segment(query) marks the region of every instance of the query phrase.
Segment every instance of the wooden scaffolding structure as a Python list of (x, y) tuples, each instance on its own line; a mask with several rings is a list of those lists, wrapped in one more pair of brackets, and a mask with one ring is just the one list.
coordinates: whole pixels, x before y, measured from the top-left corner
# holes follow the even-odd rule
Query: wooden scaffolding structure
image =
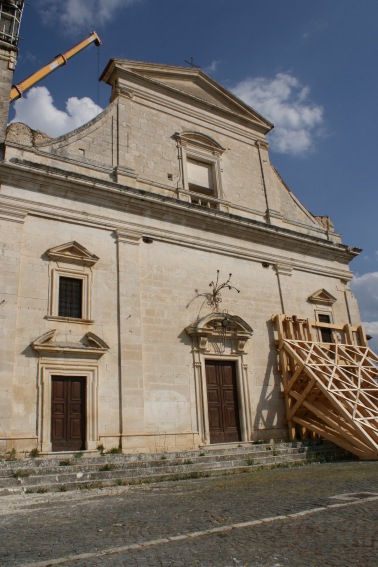
[[(363, 328), (349, 325), (340, 326), (332, 324), (313, 322), (293, 316), (277, 315), (272, 317), (275, 326), (276, 342), (279, 353), (279, 369), (282, 374), (288, 426), (291, 439), (319, 436), (325, 438), (365, 460), (378, 460), (378, 357), (368, 346)], [(325, 328), (331, 330), (333, 343), (321, 342), (321, 331)]]

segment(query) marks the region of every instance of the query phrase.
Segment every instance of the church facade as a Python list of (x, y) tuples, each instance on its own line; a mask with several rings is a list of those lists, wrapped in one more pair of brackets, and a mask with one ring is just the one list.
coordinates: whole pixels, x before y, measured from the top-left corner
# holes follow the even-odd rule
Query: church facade
[(318, 340), (332, 340), (332, 324), (360, 325), (357, 303), (349, 289), (349, 263), (360, 251), (343, 244), (328, 217), (314, 217), (296, 198), (270, 163), (266, 137), (273, 125), (200, 70), (123, 60), (111, 60), (101, 77), (112, 89), (110, 105), (90, 123), (55, 140), (22, 124), (9, 125), (1, 167), (0, 218), (2, 239), (1, 270), (3, 282), (1, 289), (0, 452), (38, 450), (46, 453), (119, 447), (125, 452), (151, 452), (193, 449), (204, 445), (287, 439), (287, 426), (272, 316), (283, 313), (325, 323)]

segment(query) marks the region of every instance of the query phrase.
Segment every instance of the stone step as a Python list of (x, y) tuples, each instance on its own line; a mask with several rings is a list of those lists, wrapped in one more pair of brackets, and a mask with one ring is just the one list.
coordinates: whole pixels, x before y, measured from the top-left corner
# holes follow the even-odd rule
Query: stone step
[[(289, 464), (289, 460), (278, 457), (267, 457), (258, 463), (248, 464), (244, 462), (240, 463), (229, 462), (227, 467), (218, 462), (217, 466), (200, 468), (195, 466), (169, 467), (158, 469), (153, 468), (138, 475), (139, 471), (116, 471), (93, 474), (85, 474), (78, 479), (73, 475), (64, 475), (51, 479), (48, 475), (44, 477), (37, 477), (40, 482), (35, 483), (36, 477), (24, 479), (18, 484), (16, 479), (9, 479), (17, 482), (0, 488), (0, 492), (6, 490), (10, 493), (21, 492), (29, 493), (65, 491), (86, 488), (97, 488), (113, 486), (139, 484), (149, 482), (156, 482), (189, 478), (198, 478), (226, 474), (246, 473), (269, 466), (276, 466), (284, 463)], [(292, 458), (292, 463), (297, 463), (301, 460)], [(307, 460), (303, 455), (301, 461)], [(26, 480), (31, 482), (24, 482)]]
[(230, 474), (238, 472), (247, 472), (257, 468), (305, 462), (315, 460), (323, 460), (331, 456), (335, 460), (343, 456), (341, 451), (330, 444), (315, 446), (307, 446), (303, 444), (282, 444), (251, 445), (223, 448), (213, 447), (209, 450), (143, 455), (106, 455), (99, 457), (76, 459), (43, 458), (0, 462), (0, 494), (4, 495), (16, 492), (39, 492), (72, 490), (76, 489), (139, 483), (182, 478), (193, 478), (218, 474)]
[(46, 468), (62, 466), (60, 462), (70, 460), (70, 464), (83, 466), (84, 463), (89, 465), (103, 464), (105, 460), (112, 462), (144, 462), (161, 460), (165, 458), (174, 459), (187, 459), (196, 458), (204, 456), (212, 456), (216, 459), (221, 458), (225, 455), (230, 455), (244, 453), (259, 453), (262, 451), (298, 452), (315, 451), (319, 450), (323, 452), (329, 450), (333, 453), (340, 449), (327, 442), (320, 445), (308, 445), (301, 442), (293, 442), (294, 443), (258, 444), (247, 444), (231, 446), (229, 444), (205, 446), (202, 450), (179, 452), (140, 454), (112, 454), (106, 453), (101, 456), (97, 453), (93, 454), (81, 453), (56, 453), (34, 459), (26, 458), (15, 461), (0, 461), (0, 476), (5, 468), (14, 468), (16, 461), (19, 468), (30, 467)]
[(121, 478), (125, 476), (131, 478), (144, 476), (148, 477), (158, 473), (166, 474), (169, 473), (175, 474), (187, 471), (195, 471), (212, 470), (220, 468), (237, 468), (251, 466), (257, 464), (272, 464), (276, 462), (306, 460), (306, 455), (293, 454), (291, 455), (267, 455), (261, 456), (256, 459), (246, 458), (242, 458), (224, 461), (198, 462), (189, 462), (177, 464), (170, 462), (162, 464), (158, 466), (152, 465), (148, 467), (121, 467), (115, 466), (109, 470), (103, 470), (99, 469), (90, 471), (64, 471), (60, 470), (54, 474), (49, 471), (45, 474), (41, 475), (17, 476), (17, 472), (21, 472), (25, 474), (25, 471), (14, 471), (13, 475), (2, 479), (1, 486), (4, 487), (21, 485), (25, 487), (30, 485), (45, 484), (62, 484), (74, 482), (78, 480), (83, 481), (88, 481), (114, 478)]
[(232, 461), (236, 459), (257, 459), (270, 455), (295, 455), (307, 452), (302, 448), (294, 448), (290, 447), (268, 451), (264, 450), (256, 451), (245, 451), (237, 453), (221, 454), (207, 454), (201, 453), (197, 456), (188, 457), (172, 458), (170, 453), (161, 455), (158, 459), (150, 460), (144, 460), (140, 458), (133, 460), (118, 458), (117, 459), (103, 458), (97, 461), (76, 459), (63, 460), (58, 464), (52, 461), (48, 466), (46, 462), (40, 463), (36, 461), (19, 462), (19, 468), (15, 462), (11, 463), (5, 463), (5, 466), (0, 467), (0, 479), (12, 476), (18, 471), (20, 477), (29, 475), (63, 474), (63, 471), (70, 472), (88, 472), (97, 471), (105, 466), (109, 466), (113, 469), (132, 468), (164, 467), (168, 462), (172, 465), (181, 465), (197, 463), (215, 463), (219, 462)]

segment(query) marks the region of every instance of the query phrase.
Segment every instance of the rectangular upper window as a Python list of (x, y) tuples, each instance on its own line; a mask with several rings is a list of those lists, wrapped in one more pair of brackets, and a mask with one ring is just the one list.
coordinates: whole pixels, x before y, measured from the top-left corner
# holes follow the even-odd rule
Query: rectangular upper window
[(82, 313), (83, 285), (83, 279), (60, 276), (59, 279), (59, 287), (58, 310), (58, 316), (63, 317), (68, 317), (82, 319)]
[(187, 167), (188, 183), (188, 187), (190, 191), (200, 192), (209, 196), (213, 196), (214, 194), (213, 165), (209, 163), (199, 161), (191, 158), (187, 158)]
[[(321, 338), (322, 342), (327, 343), (332, 343), (334, 342), (333, 337), (332, 328), (322, 327), (320, 329)], [(318, 313), (318, 315), (317, 315), (319, 323), (323, 323), (330, 324), (332, 323), (331, 318), (331, 316), (327, 314)]]

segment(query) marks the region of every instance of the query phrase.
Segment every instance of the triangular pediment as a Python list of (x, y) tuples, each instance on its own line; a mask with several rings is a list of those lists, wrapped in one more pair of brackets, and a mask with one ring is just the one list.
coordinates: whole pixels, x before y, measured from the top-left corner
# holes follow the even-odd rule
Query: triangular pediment
[(82, 245), (75, 241), (72, 241), (65, 244), (49, 249), (46, 253), (50, 259), (57, 261), (63, 261), (68, 263), (72, 263), (89, 266), (93, 266), (99, 259), (97, 256), (91, 253)]
[(127, 81), (127, 78), (138, 77), (148, 82), (158, 84), (168, 91), (179, 93), (190, 98), (199, 100), (208, 105), (236, 115), (257, 125), (266, 133), (273, 129), (273, 124), (210, 77), (200, 69), (173, 66), (125, 60), (117, 60), (113, 59), (108, 64), (101, 77), (103, 81), (112, 84), (116, 83), (115, 78)]
[(324, 288), (317, 291), (308, 297), (308, 301), (314, 303), (327, 304), (329, 305), (334, 303), (338, 300), (326, 290)]

